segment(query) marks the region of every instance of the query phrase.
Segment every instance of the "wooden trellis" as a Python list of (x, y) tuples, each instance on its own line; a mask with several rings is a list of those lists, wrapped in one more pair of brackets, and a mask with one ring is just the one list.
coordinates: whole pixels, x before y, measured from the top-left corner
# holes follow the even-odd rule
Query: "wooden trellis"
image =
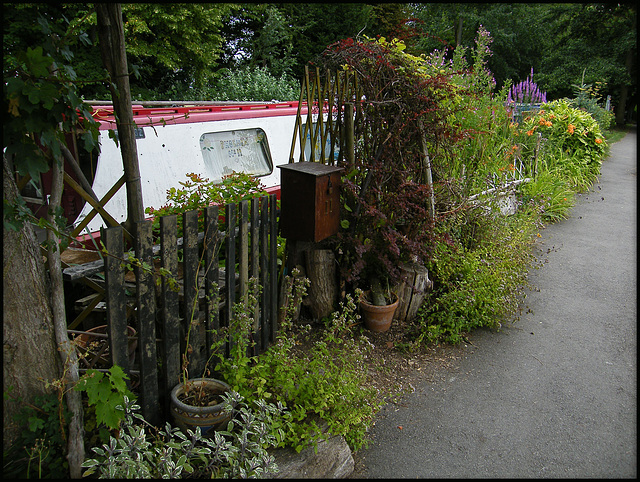
[[(297, 142), (300, 143), (300, 161), (304, 161), (307, 155), (310, 162), (320, 162), (330, 165), (341, 164), (352, 165), (354, 161), (354, 121), (361, 116), (360, 102), (362, 97), (361, 89), (359, 88), (357, 75), (350, 71), (326, 72), (322, 77), (318, 67), (315, 71), (315, 75), (311, 75), (307, 65), (302, 84), (293, 136), (289, 162), (296, 162), (294, 151)], [(305, 105), (307, 107), (306, 118), (302, 110)]]

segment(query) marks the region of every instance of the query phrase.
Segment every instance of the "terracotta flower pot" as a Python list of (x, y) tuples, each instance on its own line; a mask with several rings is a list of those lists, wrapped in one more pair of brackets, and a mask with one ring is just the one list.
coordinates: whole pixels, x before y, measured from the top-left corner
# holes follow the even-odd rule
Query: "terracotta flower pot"
[[(110, 366), (110, 358), (108, 342), (108, 338), (103, 336), (94, 336), (97, 334), (106, 335), (107, 325), (100, 325), (78, 335), (75, 339), (77, 348), (80, 353), (85, 355), (85, 359), (91, 368), (97, 367), (100, 368), (105, 368)], [(128, 354), (130, 367), (135, 361), (135, 352), (138, 343), (137, 338), (128, 338)], [(127, 333), (128, 337), (134, 337), (137, 332), (132, 326), (127, 326)]]
[(360, 299), (360, 306), (365, 327), (374, 332), (385, 332), (390, 328), (396, 308), (398, 307), (399, 301), (398, 296), (394, 295), (395, 299), (394, 304), (379, 306), (371, 304), (363, 298)]
[(170, 395), (171, 407), (171, 411), (175, 424), (186, 433), (187, 428), (193, 431), (199, 426), (203, 436), (210, 435), (217, 430), (224, 430), (232, 417), (232, 412), (224, 412), (224, 404), (218, 396), (230, 391), (231, 387), (223, 381), (210, 378), (197, 378), (188, 380), (188, 384), (191, 391), (196, 391), (200, 389), (206, 390), (211, 400), (217, 400), (217, 402), (212, 401), (213, 405), (203, 406), (198, 406), (189, 404), (188, 400), (184, 400), (184, 395), (187, 390), (183, 383), (179, 383), (172, 391)]

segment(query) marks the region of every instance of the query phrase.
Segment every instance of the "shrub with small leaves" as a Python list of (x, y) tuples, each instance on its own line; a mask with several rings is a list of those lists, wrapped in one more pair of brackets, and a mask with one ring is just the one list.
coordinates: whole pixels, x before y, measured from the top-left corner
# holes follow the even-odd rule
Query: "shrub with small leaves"
[(267, 448), (277, 445), (277, 439), (268, 432), (273, 419), (283, 411), (283, 406), (259, 401), (254, 402), (255, 409), (250, 408), (237, 391), (222, 395), (226, 410), (234, 412), (234, 417), (225, 431), (216, 431), (210, 438), (202, 436), (199, 426), (195, 432), (188, 430), (186, 434), (167, 423), (159, 430), (149, 424), (138, 412), (140, 408), (134, 401), (125, 396), (123, 405), (117, 406), (123, 413), (123, 420), (117, 438), (111, 437), (108, 444), (92, 448), (97, 457), (85, 460), (82, 466), (87, 469), (83, 475), (88, 476), (98, 473), (99, 478), (180, 478), (184, 476), (214, 478), (254, 478), (277, 472), (278, 468), (272, 455), (268, 454)]

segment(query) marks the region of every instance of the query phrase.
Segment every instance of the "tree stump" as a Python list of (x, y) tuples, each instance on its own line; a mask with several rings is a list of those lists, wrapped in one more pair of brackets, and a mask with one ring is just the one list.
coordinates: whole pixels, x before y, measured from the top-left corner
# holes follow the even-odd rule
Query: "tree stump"
[(416, 263), (402, 264), (400, 267), (404, 281), (399, 285), (398, 290), (399, 304), (395, 313), (395, 319), (402, 322), (412, 320), (416, 315), (426, 296), (427, 292), (432, 286), (432, 282), (428, 277), (428, 272), (425, 266)]
[(324, 249), (310, 249), (305, 252), (306, 270), (307, 277), (310, 281), (310, 285), (307, 298), (304, 300), (304, 304), (309, 307), (312, 317), (318, 320), (330, 316), (335, 309), (338, 291), (336, 273), (336, 266), (335, 255), (332, 250)]

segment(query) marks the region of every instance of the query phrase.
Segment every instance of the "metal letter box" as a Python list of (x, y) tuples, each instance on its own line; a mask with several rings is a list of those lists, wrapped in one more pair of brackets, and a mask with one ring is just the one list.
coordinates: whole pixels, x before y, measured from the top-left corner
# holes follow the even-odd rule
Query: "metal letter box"
[(298, 241), (318, 242), (338, 232), (340, 224), (340, 173), (344, 168), (325, 165), (321, 163), (311, 162), (299, 162), (278, 166), (281, 170), (281, 204), (280, 223), (281, 235), (287, 238)]

